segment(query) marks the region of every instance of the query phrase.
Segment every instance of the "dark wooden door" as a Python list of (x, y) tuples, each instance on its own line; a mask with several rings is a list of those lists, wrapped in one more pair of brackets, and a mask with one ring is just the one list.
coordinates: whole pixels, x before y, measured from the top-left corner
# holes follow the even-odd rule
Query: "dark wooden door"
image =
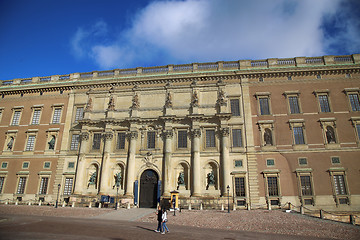
[(142, 174), (140, 180), (140, 197), (139, 201), (140, 207), (147, 208), (155, 208), (157, 204), (157, 192), (158, 176), (156, 172), (152, 170), (145, 170)]

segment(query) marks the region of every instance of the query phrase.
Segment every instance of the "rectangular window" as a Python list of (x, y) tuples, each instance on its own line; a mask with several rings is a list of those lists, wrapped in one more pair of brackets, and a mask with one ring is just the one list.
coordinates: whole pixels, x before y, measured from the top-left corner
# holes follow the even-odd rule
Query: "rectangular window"
[(55, 107), (54, 112), (52, 123), (55, 124), (60, 123), (60, 120), (62, 108), (56, 108)]
[(33, 151), (34, 149), (35, 139), (35, 135), (30, 135), (29, 134), (28, 139), (25, 151)]
[(214, 147), (216, 146), (215, 139), (215, 130), (206, 130), (206, 147)]
[(126, 133), (124, 132), (119, 132), (118, 134), (117, 145), (117, 149), (125, 149), (126, 135)]
[(245, 178), (243, 177), (235, 177), (235, 193), (237, 197), (244, 197), (246, 196), (245, 187)]
[(8, 165), (8, 163), (6, 162), (2, 162), (1, 167), (2, 169), (6, 169)]
[(311, 180), (310, 176), (300, 176), (301, 189), (303, 197), (304, 196), (312, 196), (312, 193)]
[(299, 165), (307, 165), (307, 158), (299, 158), (298, 161), (299, 161)]
[(347, 95), (349, 96), (350, 103), (351, 105), (352, 111), (360, 111), (360, 103), (358, 94), (354, 93), (352, 94)]
[(70, 195), (72, 191), (73, 182), (73, 178), (66, 178), (65, 180), (64, 191), (64, 195)]
[(182, 131), (178, 131), (178, 148), (187, 148), (187, 131), (185, 130), (180, 130)]
[(44, 169), (49, 169), (51, 165), (51, 162), (44, 162)]
[(12, 122), (11, 126), (12, 125), (19, 125), (20, 118), (21, 112), (20, 110), (15, 110), (17, 111), (14, 111)]
[(17, 194), (24, 194), (25, 190), (25, 187), (27, 178), (25, 177), (20, 177), (19, 179), (17, 191)]
[(41, 180), (40, 185), (39, 194), (43, 195), (47, 193), (48, 182), (49, 178), (47, 177), (42, 177)]
[(268, 183), (268, 190), (269, 196), (278, 196), (278, 181), (277, 177), (267, 177)]
[(73, 169), (75, 166), (75, 162), (69, 162), (68, 164), (68, 168), (71, 169)]
[(301, 144), (305, 144), (304, 138), (303, 129), (302, 127), (293, 127), (294, 139), (296, 145)]
[(232, 116), (240, 116), (240, 112), (239, 99), (232, 99), (230, 100), (231, 112)]
[(83, 107), (77, 107), (76, 110), (75, 119), (75, 123), (83, 119), (84, 109)]
[(101, 133), (94, 133), (93, 138), (93, 142), (92, 149), (94, 150), (98, 150), (100, 149), (101, 139)]
[(275, 163), (274, 159), (267, 159), (266, 162), (267, 166), (274, 166), (275, 164)]
[(356, 129), (358, 137), (358, 140), (360, 140), (360, 124), (356, 124)]
[(71, 145), (70, 146), (70, 150), (77, 150), (79, 145), (79, 134), (73, 134), (72, 137)]
[(261, 115), (270, 115), (269, 100), (269, 98), (265, 97), (267, 98), (259, 98), (260, 107), (260, 111)]
[(29, 162), (23, 162), (22, 168), (24, 169), (28, 169), (29, 167)]
[(347, 193), (344, 180), (344, 175), (333, 175), (335, 191), (337, 195), (347, 195)]
[(30, 124), (39, 124), (40, 120), (41, 110), (39, 109), (35, 109), (33, 113), (32, 123)]
[(321, 113), (322, 112), (330, 112), (330, 106), (329, 102), (328, 97), (327, 95), (320, 95), (318, 96), (320, 108)]
[(243, 161), (241, 160), (235, 160), (234, 164), (236, 168), (237, 167), (242, 167), (243, 165)]
[(151, 132), (147, 132), (147, 148), (150, 149), (154, 149), (155, 147), (155, 132), (153, 131), (149, 131)]
[(332, 157), (331, 160), (332, 164), (340, 164), (340, 158), (338, 157)]
[(300, 113), (299, 103), (298, 100), (298, 96), (291, 96), (288, 98), (289, 100), (290, 113), (293, 114)]
[(233, 147), (243, 147), (242, 138), (242, 133), (241, 129), (233, 129), (232, 132)]
[(1, 194), (3, 189), (5, 178), (6, 177), (0, 177), (0, 194)]

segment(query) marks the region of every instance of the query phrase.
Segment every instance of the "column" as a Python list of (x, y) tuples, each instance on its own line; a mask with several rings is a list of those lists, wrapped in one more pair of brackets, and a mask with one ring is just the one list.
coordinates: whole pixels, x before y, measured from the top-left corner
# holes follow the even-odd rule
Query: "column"
[(229, 192), (231, 196), (232, 190), (231, 178), (230, 171), (231, 163), (229, 157), (229, 150), (228, 146), (229, 138), (229, 128), (225, 127), (227, 128), (221, 128), (221, 156), (220, 160), (221, 174), (221, 180), (222, 184), (221, 189), (221, 195), (223, 196), (227, 196), (227, 186), (231, 187)]
[(192, 169), (192, 196), (200, 196), (201, 194), (201, 174), (200, 153), (200, 144), (201, 130), (199, 129), (193, 129), (192, 134), (192, 161), (191, 165)]
[(172, 169), (171, 164), (172, 144), (173, 131), (171, 130), (166, 130), (163, 132), (165, 140), (164, 153), (164, 165), (163, 169), (164, 173), (164, 190), (163, 195), (166, 196), (170, 196), (170, 192), (176, 189), (172, 189), (173, 187), (171, 183), (172, 175), (171, 177)]
[(129, 146), (128, 159), (127, 163), (126, 180), (126, 195), (129, 196), (133, 197), (134, 193), (134, 189), (135, 171), (135, 161), (136, 147), (138, 135), (137, 131), (131, 131), (129, 135), (130, 141)]
[(103, 195), (108, 193), (110, 184), (109, 178), (110, 174), (109, 170), (110, 168), (110, 161), (111, 145), (113, 137), (113, 133), (110, 131), (108, 131), (103, 134), (104, 144), (104, 153), (102, 162), (101, 173), (101, 178), (99, 193)]
[(85, 186), (84, 181), (86, 170), (86, 160), (85, 155), (87, 151), (88, 146), (89, 134), (88, 132), (82, 132), (79, 137), (80, 145), (79, 156), (77, 166), (76, 179), (74, 191), (74, 194), (82, 194), (84, 186)]

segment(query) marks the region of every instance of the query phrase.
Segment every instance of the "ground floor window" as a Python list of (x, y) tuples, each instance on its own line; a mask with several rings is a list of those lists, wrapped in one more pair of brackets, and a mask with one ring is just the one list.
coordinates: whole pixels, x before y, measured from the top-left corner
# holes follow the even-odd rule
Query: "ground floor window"
[(41, 195), (45, 195), (47, 192), (48, 182), (49, 178), (47, 177), (42, 177), (41, 179), (39, 193)]
[(65, 180), (64, 191), (64, 195), (70, 195), (72, 191), (73, 182), (73, 178), (66, 178)]
[(5, 177), (0, 177), (0, 193), (2, 193), (2, 190), (4, 185)]
[(19, 179), (17, 191), (17, 194), (24, 194), (25, 190), (25, 187), (27, 178), (25, 177), (20, 177)]
[(269, 177), (267, 178), (268, 184), (268, 190), (269, 196), (276, 196), (280, 195), (277, 193), (279, 193), (278, 188), (278, 178), (276, 177)]
[(310, 196), (314, 195), (312, 193), (311, 181), (311, 177), (309, 176), (300, 176), (301, 189), (303, 197), (304, 196)]
[(246, 196), (245, 189), (245, 178), (243, 177), (235, 177), (235, 193), (237, 197), (244, 197)]

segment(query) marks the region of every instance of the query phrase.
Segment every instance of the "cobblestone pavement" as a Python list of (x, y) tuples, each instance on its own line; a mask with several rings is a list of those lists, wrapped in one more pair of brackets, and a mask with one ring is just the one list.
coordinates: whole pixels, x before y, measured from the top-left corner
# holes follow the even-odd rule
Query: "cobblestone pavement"
[[(177, 212), (175, 217), (171, 211), (168, 215), (169, 220), (168, 225), (170, 229), (184, 226), (205, 229), (209, 229), (222, 231), (226, 230), (230, 231), (249, 232), (257, 232), (260, 234), (266, 233), (297, 236), (331, 239), (351, 239), (356, 240), (360, 239), (360, 227), (348, 224), (335, 222), (301, 215), (296, 213), (287, 213), (280, 210), (253, 210), (249, 211), (245, 210), (232, 211), (228, 214), (226, 211), (206, 210), (182, 210), (182, 212)], [(106, 215), (113, 216), (114, 209), (82, 208), (56, 208), (49, 206), (30, 206), (0, 205), (0, 222), (2, 215), (48, 216), (94, 219), (100, 217), (104, 220)], [(149, 224), (155, 228), (156, 224), (155, 208), (153, 212), (137, 220), (145, 224)], [(118, 211), (121, 215), (126, 211)]]

